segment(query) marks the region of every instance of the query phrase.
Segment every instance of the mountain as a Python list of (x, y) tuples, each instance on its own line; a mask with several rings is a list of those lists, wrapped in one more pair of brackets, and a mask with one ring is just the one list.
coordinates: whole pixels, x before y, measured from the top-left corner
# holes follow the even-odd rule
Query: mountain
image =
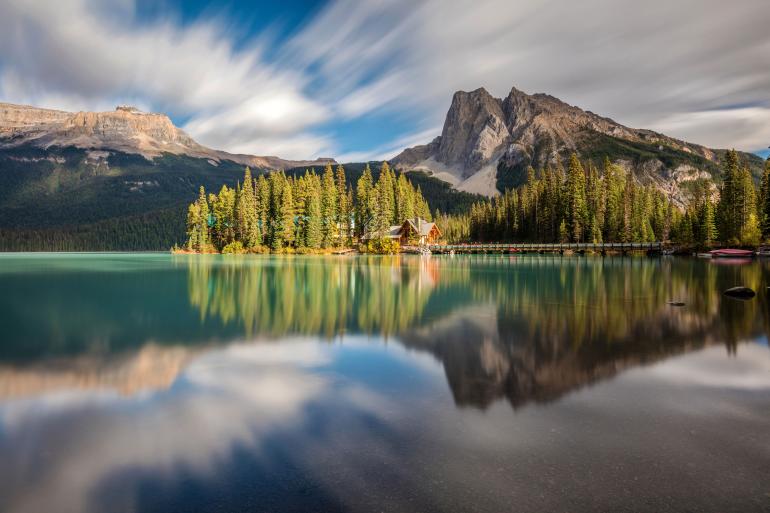
[(235, 154), (208, 148), (199, 144), (163, 114), (143, 112), (131, 106), (119, 106), (112, 112), (80, 112), (74, 113), (15, 104), (0, 103), (0, 149), (14, 148), (28, 145), (39, 148), (62, 147), (72, 147), (93, 150), (117, 151), (130, 154), (138, 154), (150, 159), (167, 154), (180, 155), (211, 160), (217, 162), (225, 160), (259, 169), (284, 169), (302, 166), (324, 165), (328, 162), (335, 163), (329, 158), (306, 161), (286, 160), (278, 157)]
[(122, 106), (111, 112), (71, 112), (0, 103), (0, 250), (29, 249), (73, 250), (94, 249), (165, 249), (184, 239), (185, 206), (196, 197), (201, 184), (208, 190), (219, 189), (224, 183), (232, 186), (243, 177), (244, 166), (250, 166), (255, 172), (313, 166), (320, 167), (335, 160), (294, 161), (273, 157), (232, 154), (202, 146), (173, 124), (166, 115), (142, 112), (134, 108)]
[[(496, 98), (481, 88), (471, 92), (460, 91), (454, 94), (441, 134), (428, 144), (406, 149), (391, 161), (396, 168), (407, 171), (422, 170), (453, 184), (457, 189), (489, 196), (522, 183), (528, 167), (540, 168), (550, 163), (564, 162), (573, 151), (600, 164), (605, 156), (634, 174), (641, 183), (654, 183), (682, 206), (685, 200), (687, 185), (695, 180), (715, 177), (719, 170), (719, 161), (724, 152), (685, 142), (648, 130), (629, 128), (612, 120), (567, 104), (552, 96), (544, 94), (529, 95), (514, 88), (505, 99)], [(757, 177), (761, 172), (763, 162), (757, 155), (741, 154)]]

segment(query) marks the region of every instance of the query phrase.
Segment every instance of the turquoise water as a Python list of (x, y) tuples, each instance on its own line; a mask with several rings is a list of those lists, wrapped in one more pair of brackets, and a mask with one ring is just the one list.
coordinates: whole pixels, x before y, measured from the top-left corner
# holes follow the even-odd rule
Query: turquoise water
[[(0, 269), (0, 512), (234, 511), (766, 511), (770, 508), (770, 351), (767, 344), (770, 264), (664, 258), (524, 256), (342, 257), (192, 256), (159, 254), (1, 254)], [(752, 286), (758, 297), (744, 302), (723, 296), (722, 290), (738, 285)]]

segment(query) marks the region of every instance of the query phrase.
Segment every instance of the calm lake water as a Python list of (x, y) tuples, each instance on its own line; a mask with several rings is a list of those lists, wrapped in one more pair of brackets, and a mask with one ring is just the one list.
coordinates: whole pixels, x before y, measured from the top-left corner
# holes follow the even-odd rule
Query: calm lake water
[[(0, 254), (0, 512), (350, 511), (532, 511), (770, 511), (770, 317), (768, 313), (769, 262), (735, 263), (689, 259), (532, 256), (418, 257), (234, 257), (151, 254)], [(723, 297), (723, 289), (744, 284), (759, 292), (750, 302)]]

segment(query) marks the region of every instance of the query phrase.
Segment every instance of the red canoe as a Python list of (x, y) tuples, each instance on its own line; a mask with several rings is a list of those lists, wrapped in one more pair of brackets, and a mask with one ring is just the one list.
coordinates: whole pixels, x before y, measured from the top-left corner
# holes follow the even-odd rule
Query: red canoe
[(744, 258), (750, 258), (754, 256), (754, 252), (750, 250), (734, 249), (718, 249), (708, 252), (714, 257), (721, 257)]

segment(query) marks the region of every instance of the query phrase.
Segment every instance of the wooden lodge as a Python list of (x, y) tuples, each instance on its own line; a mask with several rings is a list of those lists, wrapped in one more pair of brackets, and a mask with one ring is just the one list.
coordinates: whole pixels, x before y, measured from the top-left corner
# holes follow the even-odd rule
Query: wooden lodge
[(380, 238), (398, 240), (401, 246), (417, 244), (421, 245), (434, 244), (438, 242), (442, 235), (441, 231), (435, 223), (419, 218), (405, 219), (402, 224), (391, 226), (386, 233), (378, 232), (367, 233), (364, 237), (365, 240)]

